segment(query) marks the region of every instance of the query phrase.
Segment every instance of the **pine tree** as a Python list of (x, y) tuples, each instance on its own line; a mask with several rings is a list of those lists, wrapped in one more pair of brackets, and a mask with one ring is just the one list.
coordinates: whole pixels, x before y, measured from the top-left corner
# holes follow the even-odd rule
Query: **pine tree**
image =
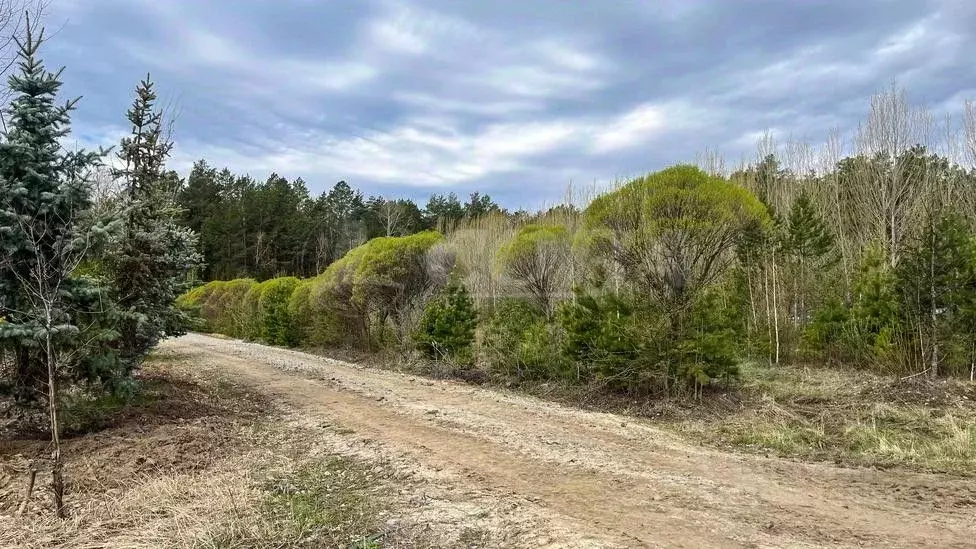
[(60, 438), (58, 382), (64, 371), (85, 346), (87, 338), (82, 332), (74, 304), (91, 290), (83, 280), (71, 277), (79, 265), (91, 256), (98, 243), (112, 228), (106, 220), (91, 219), (92, 210), (90, 172), (100, 162), (103, 152), (66, 152), (59, 141), (69, 133), (71, 112), (77, 99), (58, 107), (55, 102), (61, 83), (61, 71), (50, 74), (36, 54), (43, 41), (43, 30), (35, 37), (28, 21), (25, 40), (19, 42), (19, 72), (8, 79), (13, 94), (8, 129), (0, 146), (0, 249), (0, 312), (5, 320), (0, 325), (0, 344), (13, 350), (18, 360), (18, 375), (31, 391), (35, 389), (36, 373), (43, 372), (52, 441), (52, 483), (56, 512), (59, 517), (65, 516)]
[(808, 259), (822, 258), (830, 253), (834, 246), (834, 238), (821, 216), (816, 210), (807, 193), (802, 191), (792, 206), (787, 222), (786, 247), (792, 255)]
[(956, 215), (945, 215), (930, 223), (907, 250), (897, 269), (898, 289), (905, 314), (911, 314), (925, 340), (919, 342), (931, 376), (939, 375), (949, 342), (958, 334), (968, 336), (970, 315), (969, 310), (976, 291), (976, 248), (963, 220)]
[(474, 303), (467, 290), (455, 273), (440, 295), (429, 303), (425, 310), (415, 339), (420, 349), (433, 358), (451, 358), (463, 363), (473, 358), (471, 354), (477, 320)]
[(787, 220), (783, 242), (784, 251), (790, 260), (795, 273), (792, 305), (794, 324), (806, 323), (809, 318), (808, 290), (811, 286), (811, 274), (827, 270), (835, 260), (834, 253), (834, 237), (827, 227), (821, 215), (817, 211), (806, 192), (801, 192), (793, 204)]
[(124, 229), (113, 243), (107, 256), (106, 263), (120, 313), (118, 328), (120, 335), (117, 343), (120, 359), (120, 370), (102, 378), (111, 388), (117, 390), (125, 387), (133, 370), (163, 336), (182, 334), (186, 323), (182, 313), (174, 305), (175, 298), (188, 288), (188, 275), (200, 265), (201, 259), (196, 250), (197, 235), (177, 222), (182, 212), (176, 207), (170, 176), (163, 170), (173, 143), (165, 136), (162, 112), (154, 110), (156, 96), (149, 76), (137, 86), (135, 101), (126, 115), (132, 127), (131, 134), (123, 139), (117, 156), (124, 166), (114, 171), (114, 175), (121, 180), (124, 191)]

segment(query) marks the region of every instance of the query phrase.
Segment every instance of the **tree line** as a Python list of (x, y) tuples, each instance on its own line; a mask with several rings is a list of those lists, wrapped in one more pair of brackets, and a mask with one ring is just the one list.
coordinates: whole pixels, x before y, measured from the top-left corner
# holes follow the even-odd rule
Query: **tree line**
[(463, 204), (455, 193), (433, 194), (423, 209), (410, 199), (367, 196), (344, 181), (340, 181), (317, 197), (311, 197), (305, 182), (300, 178), (290, 181), (275, 173), (262, 182), (245, 175), (235, 175), (228, 169), (217, 170), (203, 160), (195, 163), (185, 181), (178, 181), (177, 203), (183, 209), (183, 222), (198, 234), (206, 265), (200, 275), (205, 280), (251, 277), (262, 280), (277, 276), (313, 277), (355, 247), (373, 238), (384, 236), (403, 236), (458, 223), (462, 219), (479, 217), (500, 209), (489, 196), (474, 192)]

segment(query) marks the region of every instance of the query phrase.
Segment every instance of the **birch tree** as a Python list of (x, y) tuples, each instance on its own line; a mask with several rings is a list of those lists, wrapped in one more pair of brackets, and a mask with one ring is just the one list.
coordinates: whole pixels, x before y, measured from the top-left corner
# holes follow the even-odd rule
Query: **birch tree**
[(914, 146), (928, 144), (932, 126), (931, 117), (927, 111), (909, 104), (906, 93), (893, 85), (890, 89), (872, 97), (870, 112), (866, 123), (860, 127), (857, 138), (858, 152), (871, 161), (861, 164), (862, 170), (858, 170), (859, 182), (858, 189), (859, 209), (870, 227), (872, 237), (881, 244), (891, 266), (896, 265), (910, 232), (912, 219), (926, 186), (904, 153)]

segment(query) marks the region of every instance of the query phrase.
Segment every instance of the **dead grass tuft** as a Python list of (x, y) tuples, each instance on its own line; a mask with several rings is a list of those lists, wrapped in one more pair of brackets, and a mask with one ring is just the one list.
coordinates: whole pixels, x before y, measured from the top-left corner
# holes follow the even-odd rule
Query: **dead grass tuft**
[(749, 366), (743, 369), (740, 409), (707, 421), (685, 418), (670, 422), (674, 428), (704, 441), (786, 456), (878, 467), (903, 466), (914, 469), (970, 475), (976, 473), (976, 409), (973, 405), (974, 385), (950, 380), (921, 380), (909, 381), (853, 371), (822, 368)]

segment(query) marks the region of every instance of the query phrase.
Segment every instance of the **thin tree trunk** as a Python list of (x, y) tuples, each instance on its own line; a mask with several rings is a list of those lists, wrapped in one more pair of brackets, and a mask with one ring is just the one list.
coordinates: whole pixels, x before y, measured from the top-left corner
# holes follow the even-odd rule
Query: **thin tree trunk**
[(776, 261), (775, 250), (772, 255), (772, 277), (773, 305), (772, 303), (774, 325), (775, 343), (775, 357), (774, 364), (778, 365), (780, 362), (780, 338), (778, 320), (777, 286), (776, 269)]
[(60, 429), (57, 394), (56, 364), (53, 352), (51, 331), (52, 325), (51, 312), (49, 308), (46, 312), (45, 325), (46, 332), (45, 337), (48, 384), (49, 417), (52, 445), (52, 486), (56, 515), (59, 519), (63, 519), (67, 516), (64, 502), (64, 488), (60, 436)]
[(746, 270), (747, 278), (747, 283), (749, 290), (750, 307), (753, 324), (754, 329), (758, 324), (754, 293), (753, 288), (752, 273), (752, 269), (750, 268)]
[(805, 298), (806, 280), (806, 273), (803, 256), (801, 255), (799, 259), (798, 288), (797, 292), (798, 296), (799, 308), (797, 312), (798, 320), (798, 325), (804, 324), (807, 320), (807, 314)]
[(938, 376), (939, 372), (939, 348), (937, 326), (937, 312), (935, 276), (935, 232), (933, 229), (932, 234), (932, 240), (930, 244), (930, 310), (931, 332), (931, 350), (930, 375), (934, 378)]
[(768, 269), (764, 264), (763, 268), (764, 282), (764, 295), (766, 311), (767, 333), (767, 338), (769, 346), (767, 357), (769, 366), (773, 364), (773, 344), (772, 323), (772, 319), (770, 303), (770, 298)]

